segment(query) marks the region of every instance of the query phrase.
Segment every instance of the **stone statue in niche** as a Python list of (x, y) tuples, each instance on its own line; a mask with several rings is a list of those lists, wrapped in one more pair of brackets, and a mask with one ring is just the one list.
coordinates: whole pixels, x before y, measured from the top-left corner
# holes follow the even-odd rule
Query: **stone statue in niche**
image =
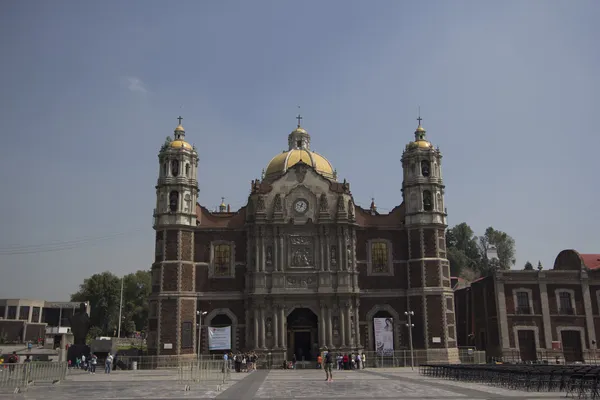
[(331, 265), (335, 266), (337, 263), (337, 249), (335, 245), (332, 245), (330, 248), (330, 259)]
[(354, 318), (355, 317), (351, 316), (351, 328), (350, 337), (355, 337), (356, 329), (355, 330)]
[(299, 183), (302, 183), (304, 180), (306, 175), (307, 169), (305, 166), (299, 165), (298, 166), (296, 172), (296, 176)]
[(266, 252), (266, 263), (267, 265), (271, 265), (272, 263), (272, 246), (268, 246)]
[(339, 336), (339, 317), (335, 316), (332, 319), (332, 327), (333, 335), (335, 336)]
[(348, 211), (349, 219), (353, 220), (354, 218), (354, 207), (351, 200), (349, 200), (348, 203)]
[(344, 201), (343, 196), (341, 196), (338, 198), (338, 202), (337, 207), (338, 212), (343, 212), (344, 210)]
[(319, 208), (321, 212), (327, 212), (329, 207), (328, 204), (327, 196), (325, 194), (321, 194), (319, 202)]
[(265, 204), (263, 196), (258, 195), (260, 196), (257, 197), (256, 210), (257, 212), (261, 212), (265, 210)]
[(348, 267), (351, 268), (353, 259), (352, 256), (352, 247), (349, 243), (347, 246), (347, 255)]
[(277, 194), (274, 199), (274, 203), (273, 208), (274, 212), (282, 212), (282, 205), (281, 196), (278, 194)]
[(266, 320), (265, 324), (266, 328), (266, 335), (267, 337), (271, 337), (272, 335), (272, 320), (269, 316)]

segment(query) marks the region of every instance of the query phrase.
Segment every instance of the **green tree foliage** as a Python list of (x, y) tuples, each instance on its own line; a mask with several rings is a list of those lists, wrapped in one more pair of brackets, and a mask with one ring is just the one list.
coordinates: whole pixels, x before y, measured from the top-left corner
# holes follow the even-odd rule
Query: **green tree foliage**
[(527, 261), (524, 266), (524, 270), (534, 270), (534, 268), (532, 264), (528, 261)]
[(467, 223), (463, 222), (447, 230), (446, 237), (447, 257), (450, 263), (452, 276), (468, 277), (486, 275), (495, 270), (500, 269), (509, 269), (515, 264), (515, 243), (513, 238), (504, 232), (495, 230), (491, 227), (487, 228), (483, 236), (477, 237), (472, 229)]
[[(71, 296), (71, 300), (79, 302), (89, 301), (91, 309), (90, 319), (91, 323), (90, 334), (97, 336), (102, 335), (113, 336), (118, 326), (121, 286), (121, 279), (110, 272), (104, 272), (99, 274), (95, 274), (85, 280), (78, 291)], [(122, 334), (129, 334), (144, 329), (148, 314), (148, 307), (147, 300), (151, 290), (151, 276), (149, 271), (138, 271), (123, 277), (123, 302), (121, 330)]]
[[(498, 269), (507, 270), (511, 268), (516, 263), (515, 254), (515, 244), (514, 240), (511, 236), (504, 232), (496, 230), (492, 227), (488, 227), (485, 232), (484, 235), (479, 237), (480, 253), (483, 261), (482, 265), (484, 274)], [(490, 252), (495, 252), (496, 257), (490, 257)]]
[(447, 230), (446, 235), (447, 257), (450, 261), (451, 275), (460, 277), (463, 271), (467, 274), (468, 270), (476, 271), (480, 260), (480, 256), (474, 232), (467, 223), (463, 222)]

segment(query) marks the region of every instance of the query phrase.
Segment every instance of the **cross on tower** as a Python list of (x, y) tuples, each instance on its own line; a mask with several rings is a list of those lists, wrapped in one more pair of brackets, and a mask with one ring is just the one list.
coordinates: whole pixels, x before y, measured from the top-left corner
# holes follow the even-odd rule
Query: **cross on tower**
[(422, 119), (419, 114), (419, 117), (417, 119), (419, 123), (419, 127), (421, 124)]
[(298, 116), (296, 118), (298, 121), (298, 125), (296, 126), (300, 127), (301, 125), (301, 121), (303, 118), (299, 113)]
[(181, 125), (181, 122), (183, 118), (180, 116), (177, 118), (179, 122), (179, 125)]

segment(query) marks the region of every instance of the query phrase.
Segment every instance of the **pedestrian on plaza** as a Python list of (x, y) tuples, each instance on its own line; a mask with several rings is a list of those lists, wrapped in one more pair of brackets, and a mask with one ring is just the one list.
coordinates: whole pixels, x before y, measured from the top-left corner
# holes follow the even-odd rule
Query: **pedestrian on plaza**
[(296, 370), (296, 365), (297, 359), (296, 355), (294, 352), (292, 359), (292, 369)]
[(13, 351), (13, 353), (9, 356), (8, 360), (9, 366), (9, 372), (11, 373), (13, 372), (15, 368), (15, 363), (16, 365), (19, 361), (19, 358), (15, 351)]
[(326, 373), (326, 381), (328, 382), (332, 382), (333, 380), (332, 374), (333, 364), (333, 357), (330, 351), (327, 350), (327, 348), (324, 350), (326, 351), (325, 356), (325, 364), (324, 368)]
[(92, 354), (90, 358), (89, 365), (89, 370), (90, 374), (95, 374), (95, 372), (97, 364), (97, 356), (94, 354)]
[(365, 369), (366, 367), (366, 357), (365, 353), (362, 353), (361, 362), (362, 360), (362, 368)]
[(109, 353), (105, 361), (105, 373), (109, 374), (111, 372), (113, 360), (113, 356)]

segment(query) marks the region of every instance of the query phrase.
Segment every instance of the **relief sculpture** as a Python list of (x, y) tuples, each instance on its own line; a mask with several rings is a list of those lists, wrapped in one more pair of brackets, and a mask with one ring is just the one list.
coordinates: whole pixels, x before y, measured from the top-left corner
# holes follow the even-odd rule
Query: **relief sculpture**
[(312, 257), (308, 248), (298, 248), (293, 250), (292, 258), (291, 263), (292, 266), (297, 266), (304, 267), (312, 265)]
[(310, 237), (302, 236), (291, 236), (290, 238), (292, 246), (293, 245), (301, 245), (308, 246), (312, 244), (311, 238)]
[(267, 247), (266, 258), (266, 263), (267, 265), (271, 265), (272, 263), (272, 247), (270, 246)]
[(292, 288), (308, 288), (314, 286), (315, 282), (316, 282), (313, 278), (309, 277), (288, 277), (286, 281), (286, 286)]
[(332, 245), (330, 248), (330, 259), (331, 265), (335, 266), (337, 263), (337, 249), (335, 245)]

